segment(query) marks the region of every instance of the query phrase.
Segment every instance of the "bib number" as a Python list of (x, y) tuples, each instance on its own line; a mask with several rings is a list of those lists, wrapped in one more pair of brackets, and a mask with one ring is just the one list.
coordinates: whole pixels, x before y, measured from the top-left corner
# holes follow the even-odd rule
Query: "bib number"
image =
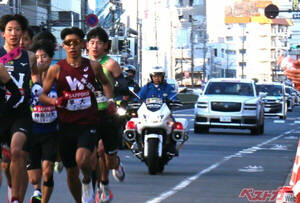
[(70, 92), (70, 98), (67, 103), (66, 109), (70, 111), (84, 110), (90, 108), (92, 104), (91, 103), (91, 96), (89, 91), (87, 90), (84, 90), (80, 91)]
[(54, 121), (57, 117), (57, 112), (55, 108), (55, 106), (40, 106), (38, 105), (33, 107), (32, 118), (34, 122), (46, 124), (44, 123), (50, 123)]
[(95, 91), (95, 95), (97, 103), (98, 110), (103, 110), (107, 108), (108, 106), (108, 100), (106, 96), (100, 91)]

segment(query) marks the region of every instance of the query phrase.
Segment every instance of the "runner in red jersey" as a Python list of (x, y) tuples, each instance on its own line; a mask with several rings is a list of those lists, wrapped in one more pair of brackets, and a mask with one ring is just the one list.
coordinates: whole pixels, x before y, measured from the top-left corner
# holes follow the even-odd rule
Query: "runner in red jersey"
[[(43, 82), (43, 88), (44, 90), (39, 99), (44, 103), (58, 106), (59, 128), (60, 139), (59, 148), (60, 154), (64, 165), (67, 169), (68, 186), (76, 202), (93, 202), (93, 190), (90, 176), (91, 168), (91, 156), (92, 152), (95, 148), (95, 144), (97, 117), (97, 108), (96, 99), (94, 93), (96, 86), (96, 80), (100, 81), (103, 86), (106, 97), (111, 98), (113, 93), (112, 87), (103, 73), (102, 66), (97, 62), (91, 61), (85, 58), (81, 57), (81, 51), (84, 47), (84, 34), (82, 30), (73, 26), (72, 28), (65, 28), (61, 33), (61, 37), (63, 41), (63, 47), (67, 54), (67, 58), (50, 67)], [(58, 98), (51, 98), (47, 96), (52, 86), (56, 82)], [(79, 176), (79, 169), (83, 172), (82, 186), (82, 190)], [(112, 102), (109, 107), (114, 108)]]

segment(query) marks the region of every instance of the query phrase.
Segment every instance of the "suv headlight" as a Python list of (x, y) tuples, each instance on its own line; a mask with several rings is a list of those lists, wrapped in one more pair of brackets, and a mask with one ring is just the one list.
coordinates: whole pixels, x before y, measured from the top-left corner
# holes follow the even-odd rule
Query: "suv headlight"
[(197, 104), (197, 108), (203, 108), (201, 109), (208, 108), (208, 102), (198, 102)]
[(281, 98), (276, 100), (277, 103), (280, 103), (284, 100)]
[(256, 110), (257, 108), (257, 104), (244, 104), (244, 110)]

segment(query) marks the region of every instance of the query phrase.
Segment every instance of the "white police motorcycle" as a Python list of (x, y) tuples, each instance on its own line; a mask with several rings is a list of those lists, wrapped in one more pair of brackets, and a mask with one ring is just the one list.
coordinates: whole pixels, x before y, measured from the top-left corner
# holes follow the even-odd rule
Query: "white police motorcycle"
[(137, 107), (137, 117), (131, 119), (126, 123), (126, 127), (123, 135), (125, 139), (131, 146), (131, 150), (135, 156), (144, 162), (148, 167), (149, 174), (154, 174), (162, 172), (165, 166), (174, 156), (178, 156), (178, 154), (169, 149), (175, 144), (178, 153), (186, 140), (188, 140), (188, 124), (187, 120), (183, 118), (173, 120), (170, 108), (180, 105), (182, 104), (178, 102), (166, 102), (159, 98), (149, 98), (141, 104), (129, 104), (129, 108), (132, 106)]

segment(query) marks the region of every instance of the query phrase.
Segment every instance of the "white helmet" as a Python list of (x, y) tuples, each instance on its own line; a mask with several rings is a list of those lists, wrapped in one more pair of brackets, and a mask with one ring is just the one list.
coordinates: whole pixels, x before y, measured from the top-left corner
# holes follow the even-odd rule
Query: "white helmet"
[(158, 74), (162, 74), (164, 79), (165, 73), (164, 68), (160, 66), (154, 66), (150, 71), (150, 77), (152, 81), (152, 76)]

